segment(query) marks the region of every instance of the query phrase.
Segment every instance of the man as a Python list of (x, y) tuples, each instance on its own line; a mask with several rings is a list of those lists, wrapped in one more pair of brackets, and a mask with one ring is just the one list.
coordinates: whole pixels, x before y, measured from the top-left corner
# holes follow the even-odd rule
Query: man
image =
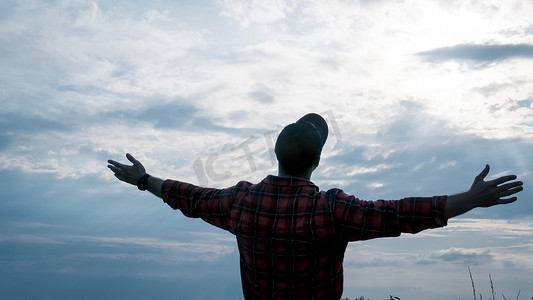
[(412, 197), (394, 201), (363, 201), (338, 189), (322, 191), (310, 181), (312, 173), (319, 164), (321, 151), (328, 135), (327, 123), (319, 114), (310, 113), (284, 128), (279, 135), (274, 149), (278, 160), (278, 176), (269, 175), (258, 184), (242, 181), (232, 187), (224, 189), (205, 188), (174, 180), (164, 180), (148, 175), (143, 165), (129, 154), (125, 156), (134, 165), (128, 166), (109, 159), (109, 167), (119, 180), (135, 185), (142, 190), (147, 189), (174, 209), (180, 209), (187, 217), (200, 218), (235, 235), (240, 255), (240, 270), (245, 299), (341, 299), (343, 285), (343, 258), (348, 242), (388, 236), (399, 236), (402, 232), (416, 233), (425, 229), (446, 226), (448, 219), (466, 212), (476, 207), (486, 207), (514, 202), (518, 198), (510, 196), (521, 191), (523, 183), (513, 175), (506, 176), (490, 181), (483, 181), (489, 171), (488, 165), (475, 179), (469, 191), (451, 196)]

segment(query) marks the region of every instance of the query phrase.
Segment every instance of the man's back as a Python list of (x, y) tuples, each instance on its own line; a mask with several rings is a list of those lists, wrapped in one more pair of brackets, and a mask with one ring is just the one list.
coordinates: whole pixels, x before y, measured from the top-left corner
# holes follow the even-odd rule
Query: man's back
[(246, 194), (236, 198), (231, 213), (230, 231), (236, 235), (239, 248), (241, 271), (246, 297), (252, 299), (323, 299), (339, 299), (342, 294), (342, 263), (347, 241), (341, 241), (334, 231), (334, 226), (331, 214), (331, 203), (317, 187), (307, 180), (269, 176), (259, 184), (251, 185)]
[(236, 186), (225, 189), (202, 188), (181, 182), (168, 180), (163, 184), (163, 200), (173, 208), (181, 210), (188, 217), (199, 217), (212, 224), (236, 235), (240, 254), (241, 277), (245, 299), (341, 299), (343, 285), (343, 269), (342, 264), (346, 247), (349, 241), (387, 236), (398, 236), (402, 232), (416, 232), (424, 229), (444, 226), (443, 210), (446, 197), (418, 198), (406, 198), (399, 201), (362, 201), (335, 188), (323, 193), (309, 180), (292, 177), (269, 176), (256, 185), (242, 180)]

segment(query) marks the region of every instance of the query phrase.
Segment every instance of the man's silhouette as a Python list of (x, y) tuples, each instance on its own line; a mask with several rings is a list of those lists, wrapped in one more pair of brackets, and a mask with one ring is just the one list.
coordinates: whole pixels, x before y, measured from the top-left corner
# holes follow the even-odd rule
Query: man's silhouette
[(411, 197), (398, 200), (363, 201), (338, 189), (322, 191), (310, 181), (312, 173), (319, 164), (321, 151), (328, 134), (327, 123), (320, 115), (311, 113), (284, 128), (279, 135), (274, 149), (278, 160), (278, 176), (269, 175), (258, 184), (242, 181), (232, 187), (223, 189), (205, 188), (174, 180), (164, 180), (148, 175), (143, 165), (129, 154), (125, 156), (134, 165), (125, 165), (109, 159), (109, 167), (119, 180), (135, 185), (142, 190), (148, 190), (174, 209), (179, 209), (187, 217), (200, 218), (235, 235), (240, 255), (240, 267), (244, 299), (341, 299), (343, 287), (343, 258), (348, 242), (383, 237), (398, 236), (402, 233), (416, 233), (426, 229), (446, 226), (448, 219), (478, 207), (486, 207), (514, 202), (516, 197), (508, 197), (522, 190), (522, 181), (515, 181), (516, 175), (504, 176), (491, 181), (483, 181), (489, 171), (488, 164), (476, 178), (467, 192), (449, 196)]

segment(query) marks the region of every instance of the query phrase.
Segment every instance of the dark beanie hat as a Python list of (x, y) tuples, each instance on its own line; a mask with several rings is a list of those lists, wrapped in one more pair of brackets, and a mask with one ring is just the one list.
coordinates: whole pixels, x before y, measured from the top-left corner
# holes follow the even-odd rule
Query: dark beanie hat
[(295, 123), (289, 124), (282, 130), (277, 139), (275, 147), (275, 151), (278, 161), (287, 171), (295, 174), (304, 171), (315, 163), (320, 156), (323, 147), (326, 141), (328, 133), (328, 129), (326, 121), (319, 115), (315, 113), (309, 113), (302, 117)]

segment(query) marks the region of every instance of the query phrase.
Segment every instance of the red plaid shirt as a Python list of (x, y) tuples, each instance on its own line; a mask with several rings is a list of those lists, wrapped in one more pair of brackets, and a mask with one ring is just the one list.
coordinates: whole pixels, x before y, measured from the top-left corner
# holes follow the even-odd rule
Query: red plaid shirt
[(163, 200), (174, 209), (180, 209), (186, 217), (200, 218), (213, 225), (233, 233), (236, 237), (240, 254), (240, 266), (243, 291), (245, 299), (341, 299), (343, 287), (343, 258), (348, 242), (382, 237), (399, 236), (402, 232), (415, 233), (425, 229), (445, 226), (447, 221), (444, 216), (446, 196), (423, 198), (406, 198), (395, 201), (364, 201), (347, 194), (338, 188), (323, 192), (309, 180), (269, 176), (256, 185), (242, 180), (235, 186), (224, 189), (204, 188), (178, 181), (166, 180), (162, 187)]

